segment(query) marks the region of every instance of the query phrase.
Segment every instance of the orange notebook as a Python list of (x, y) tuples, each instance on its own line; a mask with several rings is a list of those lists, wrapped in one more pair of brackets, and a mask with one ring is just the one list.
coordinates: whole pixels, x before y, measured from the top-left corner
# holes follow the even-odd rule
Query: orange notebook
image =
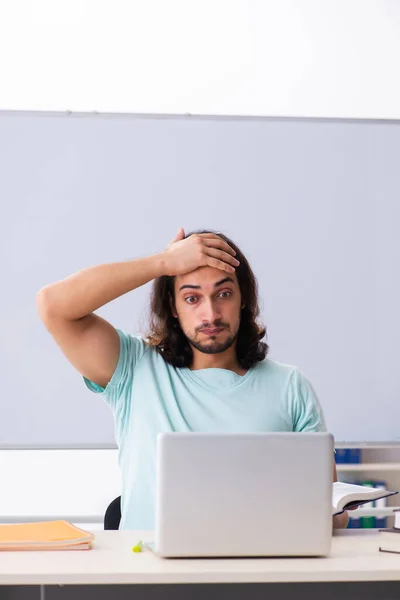
[(0, 525), (0, 550), (86, 550), (91, 548), (94, 539), (94, 535), (77, 527), (66, 521), (59, 520), (57, 521), (49, 521), (7, 525)]

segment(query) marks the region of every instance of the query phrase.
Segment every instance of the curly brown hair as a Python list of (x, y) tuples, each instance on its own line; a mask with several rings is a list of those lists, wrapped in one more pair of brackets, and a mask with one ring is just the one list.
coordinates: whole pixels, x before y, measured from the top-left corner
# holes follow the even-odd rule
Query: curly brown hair
[[(242, 368), (249, 369), (268, 355), (269, 345), (265, 342), (261, 341), (266, 334), (266, 328), (258, 323), (258, 318), (260, 313), (258, 299), (258, 286), (256, 278), (246, 258), (236, 244), (223, 233), (210, 230), (201, 230), (188, 233), (185, 237), (196, 234), (211, 233), (216, 234), (228, 243), (236, 252), (236, 258), (240, 261), (240, 265), (235, 269), (241, 294), (241, 299), (244, 306), (241, 311), (241, 317), (236, 346), (238, 362)], [(189, 367), (193, 359), (193, 351), (187, 338), (181, 328), (178, 320), (173, 317), (170, 305), (170, 297), (175, 301), (174, 281), (176, 277), (165, 275), (154, 280), (150, 301), (150, 330), (146, 338), (147, 342), (159, 352), (166, 361), (176, 367)]]

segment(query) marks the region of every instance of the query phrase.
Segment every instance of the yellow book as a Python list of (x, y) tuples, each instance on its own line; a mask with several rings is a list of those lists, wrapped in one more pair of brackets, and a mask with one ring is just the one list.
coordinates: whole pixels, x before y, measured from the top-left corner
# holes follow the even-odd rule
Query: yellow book
[(57, 521), (50, 521), (5, 525), (0, 525), (0, 550), (83, 550), (90, 549), (94, 539), (94, 535), (77, 527), (66, 521), (59, 520)]

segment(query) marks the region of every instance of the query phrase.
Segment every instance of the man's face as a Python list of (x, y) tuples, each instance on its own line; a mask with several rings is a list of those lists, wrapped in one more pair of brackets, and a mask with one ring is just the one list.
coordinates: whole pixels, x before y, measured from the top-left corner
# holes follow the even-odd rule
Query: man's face
[(209, 267), (202, 267), (188, 274), (177, 276), (175, 280), (175, 304), (172, 308), (173, 314), (178, 317), (182, 329), (192, 346), (201, 352), (209, 354), (214, 354), (223, 352), (233, 345), (236, 339), (240, 324), (241, 296), (237, 278), (235, 273), (225, 273), (221, 270)]

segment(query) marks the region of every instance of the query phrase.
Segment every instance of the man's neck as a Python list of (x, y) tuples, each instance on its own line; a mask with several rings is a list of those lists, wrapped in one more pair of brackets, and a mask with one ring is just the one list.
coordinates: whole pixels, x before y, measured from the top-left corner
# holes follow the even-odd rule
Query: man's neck
[(218, 354), (205, 354), (193, 348), (193, 360), (189, 370), (195, 370), (211, 368), (216, 368), (230, 370), (242, 376), (246, 373), (246, 369), (243, 369), (239, 364), (236, 355), (236, 348), (231, 348), (225, 352)]

